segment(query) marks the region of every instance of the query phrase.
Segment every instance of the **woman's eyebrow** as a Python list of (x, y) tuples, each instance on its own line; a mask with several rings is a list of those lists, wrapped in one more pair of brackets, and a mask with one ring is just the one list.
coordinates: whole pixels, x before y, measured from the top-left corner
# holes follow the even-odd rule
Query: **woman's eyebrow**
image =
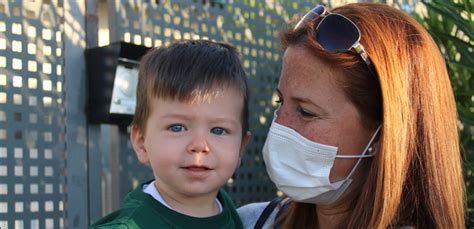
[[(318, 109), (319, 109), (324, 112), (326, 111), (325, 109), (317, 104), (313, 101), (307, 98), (297, 97), (289, 97), (291, 98), (286, 98), (297, 102), (302, 103), (310, 104), (314, 106)], [(282, 92), (281, 92), (279, 88), (277, 88), (276, 91), (279, 97), (282, 98), (283, 98)]]
[(282, 96), (282, 94), (279, 88), (276, 88), (276, 91), (279, 97), (281, 98)]

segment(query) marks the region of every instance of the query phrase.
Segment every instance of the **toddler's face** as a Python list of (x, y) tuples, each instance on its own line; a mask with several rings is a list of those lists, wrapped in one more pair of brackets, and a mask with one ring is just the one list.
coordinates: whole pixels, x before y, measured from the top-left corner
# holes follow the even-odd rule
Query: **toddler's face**
[(132, 140), (139, 159), (143, 163), (148, 163), (152, 166), (157, 186), (160, 191), (189, 197), (203, 195), (215, 195), (217, 191), (232, 175), (240, 162), (241, 152), (248, 139), (248, 135), (242, 136), (242, 129), (241, 116), (243, 105), (242, 95), (234, 88), (221, 91), (214, 96), (209, 97), (204, 101), (184, 102), (168, 99), (153, 99), (151, 112), (146, 125), (146, 132), (142, 137), (142, 142)]

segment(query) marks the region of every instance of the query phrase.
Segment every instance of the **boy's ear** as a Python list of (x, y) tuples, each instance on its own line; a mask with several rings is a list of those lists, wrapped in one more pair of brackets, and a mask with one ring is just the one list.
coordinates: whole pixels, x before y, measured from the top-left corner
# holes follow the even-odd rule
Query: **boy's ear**
[(240, 167), (243, 154), (244, 150), (250, 139), (251, 133), (250, 131), (247, 131), (243, 136), (242, 138), (239, 155), (239, 160), (236, 169)]
[(148, 164), (149, 160), (146, 148), (145, 147), (144, 140), (145, 142), (145, 137), (141, 130), (137, 127), (136, 126), (132, 126), (130, 135), (130, 139), (134, 150), (137, 156), (139, 161), (144, 164)]
[(251, 133), (250, 131), (247, 131), (242, 138), (242, 140), (240, 148), (240, 152), (239, 157), (241, 158), (243, 154), (244, 150), (246, 146), (249, 142), (250, 141)]

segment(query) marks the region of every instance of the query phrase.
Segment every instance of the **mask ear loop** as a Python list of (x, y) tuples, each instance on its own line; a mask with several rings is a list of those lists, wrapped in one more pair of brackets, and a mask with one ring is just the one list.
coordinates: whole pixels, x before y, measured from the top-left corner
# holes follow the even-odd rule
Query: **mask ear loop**
[(378, 134), (382, 126), (381, 124), (380, 124), (374, 133), (366, 147), (361, 155), (342, 155), (337, 157), (342, 158), (357, 158), (358, 156), (358, 160), (357, 162), (349, 174), (346, 179), (347, 179), (351, 178), (353, 173), (354, 173), (360, 162), (362, 158), (371, 157), (373, 156), (373, 154), (367, 155), (366, 154), (369, 150), (369, 152), (372, 151), (372, 147), (371, 147), (374, 140)]

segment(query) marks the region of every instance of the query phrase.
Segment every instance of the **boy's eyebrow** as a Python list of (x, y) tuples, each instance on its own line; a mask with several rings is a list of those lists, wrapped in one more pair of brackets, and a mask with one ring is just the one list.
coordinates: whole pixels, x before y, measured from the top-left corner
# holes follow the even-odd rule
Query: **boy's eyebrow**
[(161, 117), (164, 118), (177, 118), (187, 120), (193, 119), (187, 115), (180, 114), (176, 113), (169, 113)]
[[(193, 117), (188, 115), (185, 115), (177, 113), (170, 113), (163, 116), (161, 117), (164, 118), (175, 118), (184, 120), (188, 121), (193, 119)], [(213, 123), (223, 122), (227, 122), (231, 123), (235, 125), (240, 125), (240, 119), (236, 120), (228, 118), (219, 117), (215, 117), (211, 119)]]
[(240, 120), (237, 120), (225, 118), (216, 118), (212, 120), (214, 121), (212, 122), (218, 123), (223, 122), (230, 123), (234, 125), (238, 125), (236, 126), (240, 125)]

